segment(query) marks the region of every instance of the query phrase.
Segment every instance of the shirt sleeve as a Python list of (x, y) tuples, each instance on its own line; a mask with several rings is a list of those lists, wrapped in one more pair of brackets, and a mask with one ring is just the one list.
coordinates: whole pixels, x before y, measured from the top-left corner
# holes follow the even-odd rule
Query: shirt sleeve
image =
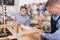
[(30, 20), (27, 20), (26, 25), (27, 26), (31, 25), (30, 24)]
[(60, 19), (59, 19), (56, 26), (58, 29), (60, 26)]
[(43, 33), (42, 35), (43, 37), (48, 39), (51, 40), (59, 40), (60, 38), (60, 32), (59, 34), (60, 30), (60, 27), (56, 32), (51, 34)]
[(7, 15), (13, 19), (15, 18), (14, 15), (15, 13), (11, 11), (9, 11), (8, 10)]
[(30, 17), (28, 16), (27, 15), (27, 19), (25, 23), (25, 26), (29, 26), (30, 24)]

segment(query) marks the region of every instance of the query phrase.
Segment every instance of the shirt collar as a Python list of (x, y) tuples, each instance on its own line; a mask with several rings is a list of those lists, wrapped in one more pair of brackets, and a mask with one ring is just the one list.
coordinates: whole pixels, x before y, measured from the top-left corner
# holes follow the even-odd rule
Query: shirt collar
[(55, 21), (60, 17), (60, 13), (57, 14), (52, 16), (52, 17)]
[(23, 17), (26, 17), (27, 15), (26, 16), (22, 16), (20, 11), (18, 14)]

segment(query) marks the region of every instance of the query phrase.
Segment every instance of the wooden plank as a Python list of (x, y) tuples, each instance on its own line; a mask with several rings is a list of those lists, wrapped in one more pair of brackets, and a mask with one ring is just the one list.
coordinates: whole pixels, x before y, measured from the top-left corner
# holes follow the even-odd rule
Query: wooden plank
[(9, 40), (9, 38), (7, 37), (4, 37), (0, 38), (0, 40)]
[(14, 25), (17, 27), (14, 27), (14, 30), (17, 34), (18, 32), (18, 25)]
[(15, 27), (19, 25), (17, 24), (3, 24), (5, 25), (0, 25), (0, 28), (4, 28), (5, 26), (5, 28), (11, 26), (11, 27)]
[(31, 32), (24, 32), (23, 31), (22, 36), (28, 36), (36, 34), (39, 34), (37, 32), (33, 31)]
[[(16, 33), (18, 33), (18, 24), (3, 24), (5, 25), (0, 25), (0, 29), (1, 28), (7, 29), (6, 28), (11, 32), (12, 31)], [(4, 34), (6, 32), (4, 29)], [(14, 29), (12, 29), (13, 26)], [(11, 29), (11, 30), (10, 31), (10, 29)]]

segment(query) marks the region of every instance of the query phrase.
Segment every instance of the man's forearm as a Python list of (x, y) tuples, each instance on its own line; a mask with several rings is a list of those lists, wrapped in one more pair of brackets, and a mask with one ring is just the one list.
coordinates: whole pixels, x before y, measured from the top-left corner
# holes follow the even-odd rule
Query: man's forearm
[(43, 37), (48, 39), (51, 40), (56, 40), (57, 39), (57, 35), (55, 33), (53, 34), (42, 33), (41, 36), (43, 36)]

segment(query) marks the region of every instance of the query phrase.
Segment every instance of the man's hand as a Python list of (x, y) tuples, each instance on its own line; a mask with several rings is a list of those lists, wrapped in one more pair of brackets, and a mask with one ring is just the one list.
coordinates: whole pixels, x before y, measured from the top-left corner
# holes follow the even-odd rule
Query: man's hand
[(38, 33), (40, 36), (43, 32), (44, 34), (44, 31), (40, 29), (37, 29), (34, 31), (38, 32)]
[(44, 17), (43, 14), (40, 14), (38, 18), (38, 22), (40, 22), (40, 23), (44, 21)]

